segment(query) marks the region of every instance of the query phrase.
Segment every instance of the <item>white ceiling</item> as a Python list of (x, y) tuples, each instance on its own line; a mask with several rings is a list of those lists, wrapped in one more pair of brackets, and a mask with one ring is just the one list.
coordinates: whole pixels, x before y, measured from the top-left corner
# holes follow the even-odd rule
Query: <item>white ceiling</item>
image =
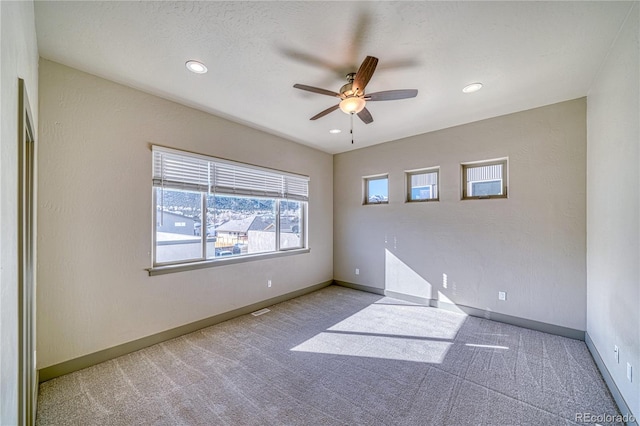
[[(42, 57), (329, 152), (337, 153), (491, 117), (585, 96), (631, 6), (631, 2), (287, 2), (109, 2), (37, 2), (35, 6), (38, 46)], [(369, 126), (354, 118), (355, 145), (350, 144), (350, 117), (338, 110), (314, 122), (308, 118), (338, 102), (334, 98), (293, 89), (293, 84), (298, 83), (339, 91), (347, 72), (354, 72), (367, 54), (379, 58), (379, 65), (367, 88), (367, 93), (395, 89), (419, 89), (417, 98), (367, 104), (375, 120)], [(200, 76), (187, 71), (183, 64), (190, 59), (202, 60), (210, 71)], [(480, 80), (485, 88), (474, 94), (462, 94), (461, 87)], [(338, 136), (327, 132), (335, 127), (343, 131)]]

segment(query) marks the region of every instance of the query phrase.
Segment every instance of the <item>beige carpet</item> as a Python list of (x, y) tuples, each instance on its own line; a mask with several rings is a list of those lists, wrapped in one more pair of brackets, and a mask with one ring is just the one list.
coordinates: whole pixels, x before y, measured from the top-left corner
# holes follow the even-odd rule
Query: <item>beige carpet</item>
[(246, 315), (47, 382), (40, 386), (37, 424), (44, 425), (410, 425), (575, 425), (577, 413), (618, 415), (616, 406), (583, 342), (335, 286), (331, 286), (314, 293), (270, 307), (270, 312), (260, 316)]

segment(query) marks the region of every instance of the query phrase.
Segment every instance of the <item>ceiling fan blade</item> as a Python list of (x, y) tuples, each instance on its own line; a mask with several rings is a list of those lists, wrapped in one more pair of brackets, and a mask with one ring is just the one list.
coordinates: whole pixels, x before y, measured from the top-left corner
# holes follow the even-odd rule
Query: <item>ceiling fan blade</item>
[(284, 47), (279, 50), (285, 55), (290, 58), (306, 64), (327, 69), (335, 73), (337, 76), (342, 77), (344, 74), (342, 67), (340, 67), (320, 57), (302, 51)]
[(412, 98), (417, 96), (418, 90), (414, 89), (404, 89), (402, 90), (393, 90), (371, 93), (366, 95), (365, 98), (368, 101), (379, 101), (396, 100), (403, 99)]
[(321, 94), (339, 98), (341, 97), (339, 93), (331, 91), (324, 89), (314, 87), (300, 84), (296, 84), (292, 87), (299, 89), (319, 94)]
[(339, 108), (339, 104), (337, 104), (325, 110), (310, 118), (310, 120), (315, 120), (324, 116), (334, 111)]
[(366, 107), (356, 115), (366, 124), (369, 124), (374, 121), (371, 114)]
[(378, 58), (367, 56), (362, 63), (355, 76), (352, 86), (353, 91), (359, 93), (364, 93), (365, 88), (372, 76), (376, 68), (378, 62)]

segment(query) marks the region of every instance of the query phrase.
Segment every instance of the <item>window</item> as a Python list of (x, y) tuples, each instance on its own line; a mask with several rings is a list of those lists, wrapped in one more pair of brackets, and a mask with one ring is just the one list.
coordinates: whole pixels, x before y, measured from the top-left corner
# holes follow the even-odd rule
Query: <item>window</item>
[(364, 204), (379, 204), (388, 203), (388, 178), (387, 175), (371, 177), (364, 178), (364, 189), (365, 193), (364, 200)]
[(438, 190), (438, 182), (439, 170), (436, 168), (406, 172), (407, 184), (407, 202), (437, 201), (439, 199)]
[(305, 234), (306, 208), (308, 197), (308, 177), (297, 175), (230, 161), (153, 146), (154, 221), (155, 225), (153, 266), (186, 265), (197, 263), (213, 264), (216, 260), (280, 252), (306, 248)]
[(462, 199), (507, 198), (507, 159), (501, 159), (476, 163), (462, 164)]

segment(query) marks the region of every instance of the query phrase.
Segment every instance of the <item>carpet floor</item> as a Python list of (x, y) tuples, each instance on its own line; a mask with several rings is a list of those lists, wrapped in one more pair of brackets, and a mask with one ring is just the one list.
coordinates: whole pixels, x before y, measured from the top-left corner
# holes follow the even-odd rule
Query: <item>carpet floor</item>
[(583, 424), (577, 415), (619, 415), (618, 410), (584, 342), (336, 286), (330, 286), (316, 292), (272, 306), (269, 312), (259, 316), (245, 315), (40, 384), (37, 425), (403, 425), (564, 425)]

